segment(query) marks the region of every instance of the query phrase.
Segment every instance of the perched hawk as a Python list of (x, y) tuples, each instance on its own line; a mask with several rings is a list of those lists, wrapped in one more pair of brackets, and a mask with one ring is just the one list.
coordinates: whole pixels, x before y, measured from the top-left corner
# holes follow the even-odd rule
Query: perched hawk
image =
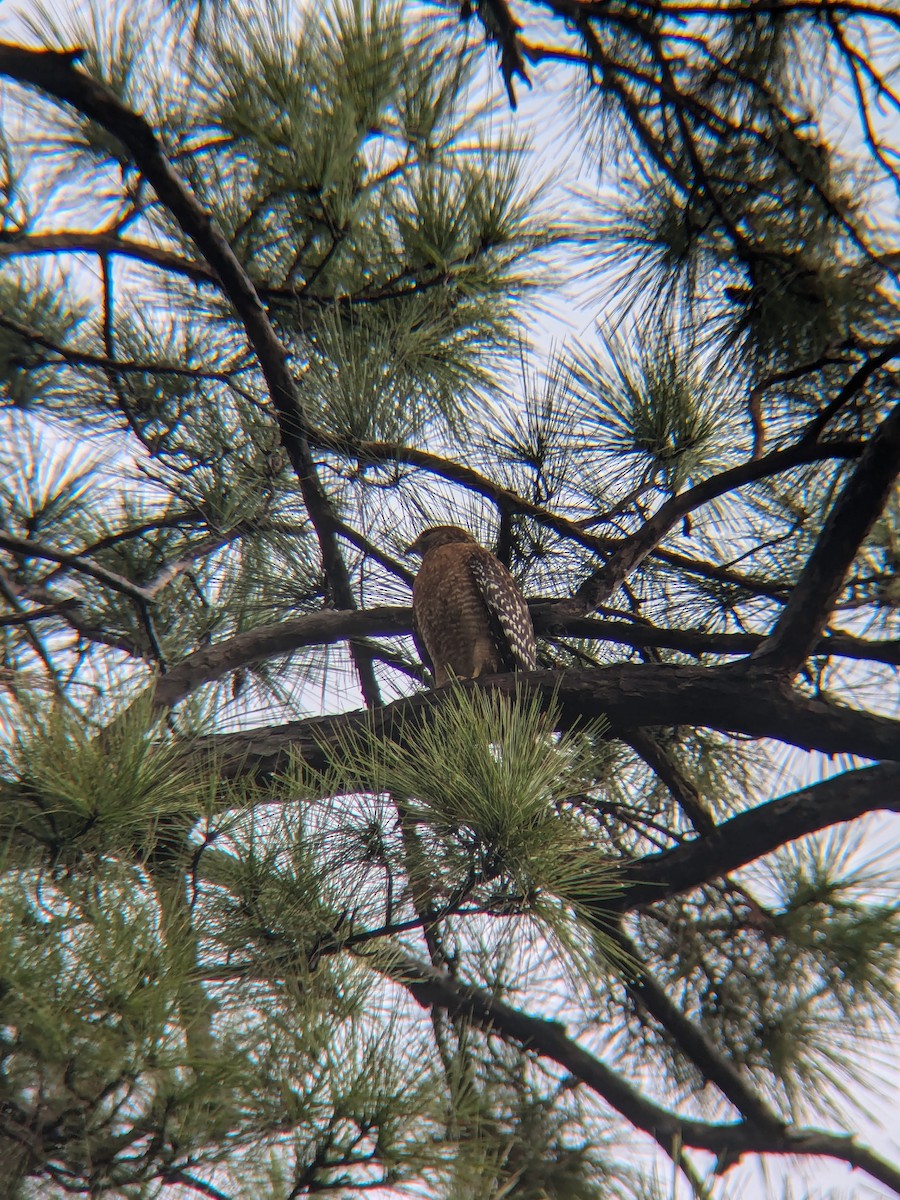
[(527, 605), (512, 576), (502, 563), (463, 529), (455, 526), (438, 526), (424, 530), (406, 551), (423, 556), (413, 589), (413, 615), (416, 634), (432, 663), (435, 685), (440, 686), (453, 676), (464, 679), (519, 669), (532, 670), (536, 664), (535, 636)]

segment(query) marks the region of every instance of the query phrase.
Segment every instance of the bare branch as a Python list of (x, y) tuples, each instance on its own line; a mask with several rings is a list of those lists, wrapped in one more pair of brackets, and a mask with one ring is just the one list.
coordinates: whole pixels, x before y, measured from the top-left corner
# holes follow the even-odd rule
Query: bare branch
[(744, 573), (737, 570), (732, 566), (706, 562), (662, 548), (658, 548), (652, 552), (653, 557), (678, 571), (723, 583), (746, 592), (750, 595), (764, 597), (780, 603), (785, 603), (790, 591), (790, 584), (777, 580)]
[(221, 287), (218, 278), (206, 265), (186, 259), (174, 252), (149, 244), (126, 239), (110, 233), (68, 231), (64, 232), (0, 237), (0, 259), (68, 253), (105, 256), (118, 255), (143, 262), (169, 272), (183, 275), (198, 283)]
[[(517, 106), (514, 83), (517, 76), (530, 87), (530, 81), (526, 71), (518, 36), (521, 27), (510, 11), (507, 0), (485, 0), (473, 7), (485, 30), (487, 40), (497, 46), (502, 74), (510, 105), (514, 110)], [(466, 16), (471, 14), (473, 6), (464, 4), (461, 9)]]
[(900, 466), (900, 407), (898, 403), (871, 438), (862, 457), (830, 510), (821, 534), (802, 571), (787, 603), (768, 638), (754, 655), (756, 666), (788, 675), (797, 670), (813, 650), (838, 597), (846, 574), (869, 530), (887, 502)]
[(160, 707), (171, 707), (198, 687), (221, 678), (233, 671), (276, 656), (290, 653), (305, 646), (329, 644), (359, 637), (394, 636), (411, 633), (411, 609), (385, 606), (369, 611), (325, 610), (296, 617), (275, 625), (263, 626), (246, 631), (218, 644), (202, 647), (171, 668), (167, 675), (157, 681), (154, 700)]
[(21, 556), (55, 562), (67, 568), (95, 579), (106, 586), (141, 603), (146, 603), (152, 600), (152, 595), (126, 578), (99, 565), (79, 554), (64, 552), (40, 542), (0, 532), (0, 547)]
[(665, 751), (653, 734), (641, 729), (631, 730), (625, 739), (628, 743), (665, 785), (696, 831), (702, 834), (709, 834), (714, 830), (715, 824), (701, 797), (698, 789), (684, 773), (672, 756)]
[[(555, 700), (560, 709), (560, 728), (573, 728), (598, 717), (606, 717), (611, 737), (627, 736), (634, 728), (693, 725), (756, 738), (771, 738), (800, 748), (830, 754), (849, 753), (872, 759), (900, 760), (900, 721), (858, 711), (807, 696), (739, 666), (708, 668), (664, 665), (624, 664), (601, 669), (535, 672), (482, 678), (461, 685), (465, 691), (488, 686), (510, 695), (534, 691), (549, 704)], [(450, 687), (398, 700), (373, 715), (358, 711), (195, 739), (191, 751), (219, 755), (226, 775), (282, 770), (291, 751), (318, 768), (328, 765), (329, 746), (339, 744), (341, 736), (370, 726), (377, 736), (401, 739), (410, 735), (433, 706), (442, 703), (453, 691)]]
[(874, 811), (900, 812), (900, 763), (885, 763), (842, 773), (766, 803), (731, 818), (704, 837), (627, 864), (627, 881), (620, 892), (602, 904), (602, 910), (624, 912), (685, 892), (724, 875), (759, 858), (796, 839)]
[(900, 355), (900, 339), (895, 339), (870, 356), (851, 376), (837, 394), (809, 423), (803, 435), (802, 441), (815, 442), (832, 419), (861, 391), (870, 378), (889, 362)]

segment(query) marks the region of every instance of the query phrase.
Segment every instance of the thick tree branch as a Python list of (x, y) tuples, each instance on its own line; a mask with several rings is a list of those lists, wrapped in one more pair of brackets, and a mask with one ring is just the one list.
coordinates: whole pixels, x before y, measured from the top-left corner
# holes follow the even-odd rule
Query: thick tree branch
[[(531, 606), (536, 632), (586, 638), (636, 647), (653, 647), (673, 649), (691, 655), (718, 654), (729, 656), (746, 656), (763, 643), (764, 635), (749, 633), (717, 633), (696, 629), (659, 628), (654, 626), (587, 617), (559, 618), (555, 602), (543, 602)], [(836, 656), (900, 666), (900, 639), (870, 640), (836, 632), (821, 636), (813, 652), (820, 655)]]
[[(555, 701), (560, 709), (560, 728), (575, 727), (594, 718), (606, 717), (611, 736), (626, 736), (634, 727), (695, 725), (756, 738), (770, 738), (804, 749), (830, 754), (850, 753), (866, 758), (900, 760), (900, 722), (815, 699), (734, 666), (713, 668), (624, 664), (601, 669), (494, 676), (461, 685), (466, 691), (488, 686), (509, 695), (534, 690), (549, 704)], [(359, 711), (196, 739), (191, 749), (219, 755), (226, 773), (265, 772), (283, 769), (291, 752), (317, 767), (327, 766), (330, 747), (338, 745), (340, 738), (371, 725), (378, 737), (412, 737), (416, 722), (451, 695), (451, 689), (439, 689), (396, 701), (373, 716)]]
[(411, 633), (411, 608), (383, 606), (369, 611), (324, 610), (299, 616), (277, 624), (250, 629), (223, 642), (201, 648), (189, 655), (157, 681), (154, 697), (155, 703), (162, 707), (171, 707), (200, 686), (218, 679), (237, 669), (312, 645), (323, 645), (354, 638), (404, 635)]
[(728, 820), (706, 836), (658, 854), (649, 855), (627, 865), (623, 872), (626, 881), (622, 890), (598, 906), (598, 912), (625, 912), (687, 891), (718, 878), (765, 855), (794, 840), (870, 812), (886, 810), (900, 813), (900, 763), (884, 763), (843, 773), (757, 806)]
[(839, 595), (844, 579), (865, 537), (887, 502), (900, 466), (900, 404), (897, 404), (872, 437), (864, 453), (829, 512), (822, 531), (770, 636), (754, 655), (757, 665), (787, 675), (794, 674), (811, 653)]
[[(238, 669), (309, 646), (330, 644), (358, 637), (391, 637), (412, 635), (412, 610), (401, 606), (381, 606), (368, 610), (325, 610), (306, 614), (271, 625), (257, 627), (193, 652), (169, 670), (168, 676), (158, 681), (154, 699), (161, 707), (170, 707), (201, 686), (213, 682)], [(641, 624), (559, 615), (560, 606), (568, 602), (541, 602), (530, 607), (537, 634), (591, 638), (634, 647), (663, 647), (698, 655), (705, 654), (746, 655), (762, 643), (762, 634), (710, 634), (694, 630), (659, 629)], [(821, 638), (816, 653), (900, 665), (900, 640), (869, 641), (844, 634), (834, 634)]]

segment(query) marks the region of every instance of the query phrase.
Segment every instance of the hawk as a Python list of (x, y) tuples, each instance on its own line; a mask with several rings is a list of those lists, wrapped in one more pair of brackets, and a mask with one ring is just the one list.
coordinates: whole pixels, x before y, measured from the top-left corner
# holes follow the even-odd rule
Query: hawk
[(435, 687), (453, 678), (464, 679), (519, 669), (534, 670), (536, 663), (535, 635), (526, 602), (506, 567), (461, 527), (444, 525), (425, 529), (406, 551), (421, 555), (422, 561), (413, 586), (413, 618), (415, 631), (433, 665)]

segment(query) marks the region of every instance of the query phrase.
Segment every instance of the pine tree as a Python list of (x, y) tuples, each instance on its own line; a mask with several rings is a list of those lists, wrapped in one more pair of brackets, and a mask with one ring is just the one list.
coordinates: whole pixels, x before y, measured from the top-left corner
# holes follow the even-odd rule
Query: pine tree
[[(897, 1028), (900, 913), (890, 813), (900, 810), (898, 387), (898, 99), (892, 64), (900, 22), (889, 3), (715, 0), (476, 0), (463, 3), (99, 1), (64, 18), (38, 14), (0, 46), (0, 736), (0, 1191), (5, 1196), (292, 1198), (323, 1194), (536, 1200), (743, 1195), (755, 1165), (791, 1156), (798, 1181), (812, 1158), (857, 1168), (874, 1194), (900, 1194), (900, 1170), (856, 1134), (860, 1111), (876, 1109)], [(539, 641), (539, 670), (431, 689), (411, 638), (409, 543), (426, 524), (462, 523), (507, 564), (528, 596)], [(546, 313), (577, 302), (585, 328), (551, 347)], [(576, 188), (553, 184), (564, 159)]]

